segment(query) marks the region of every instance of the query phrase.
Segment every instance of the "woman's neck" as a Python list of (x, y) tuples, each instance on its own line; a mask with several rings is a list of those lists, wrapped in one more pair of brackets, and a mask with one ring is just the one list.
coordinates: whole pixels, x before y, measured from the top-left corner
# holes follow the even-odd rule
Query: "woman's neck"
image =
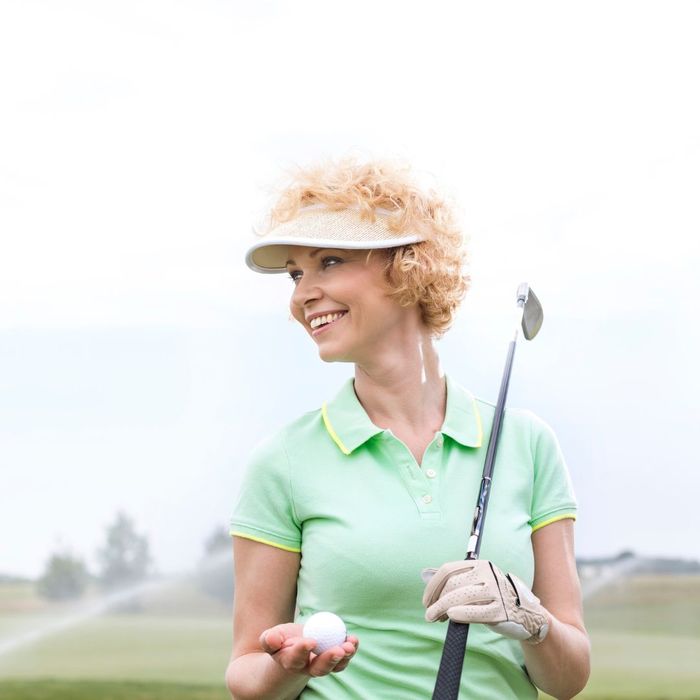
[(446, 388), (444, 375), (434, 342), (430, 337), (424, 337), (412, 348), (404, 348), (401, 353), (384, 358), (384, 362), (374, 362), (371, 366), (355, 364), (355, 391), (361, 404), (374, 424), (383, 428), (399, 426), (421, 432), (439, 430), (444, 420), (446, 405)]

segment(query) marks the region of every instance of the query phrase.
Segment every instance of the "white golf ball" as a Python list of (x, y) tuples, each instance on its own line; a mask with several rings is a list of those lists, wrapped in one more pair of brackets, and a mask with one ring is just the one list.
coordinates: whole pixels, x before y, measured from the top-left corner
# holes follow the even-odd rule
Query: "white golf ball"
[(315, 654), (319, 654), (335, 646), (341, 645), (346, 641), (347, 635), (347, 631), (344, 623), (340, 617), (330, 612), (320, 612), (311, 616), (304, 625), (303, 632), (303, 637), (316, 640), (317, 644), (313, 651)]

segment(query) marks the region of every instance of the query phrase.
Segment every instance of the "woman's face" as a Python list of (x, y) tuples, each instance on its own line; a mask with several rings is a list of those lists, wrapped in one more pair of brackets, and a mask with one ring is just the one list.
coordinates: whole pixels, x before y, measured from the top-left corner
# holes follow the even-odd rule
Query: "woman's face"
[(321, 359), (328, 362), (339, 361), (362, 363), (375, 360), (383, 348), (396, 348), (408, 330), (420, 324), (420, 315), (417, 308), (404, 308), (388, 296), (389, 289), (382, 270), (384, 256), (381, 251), (374, 251), (367, 262), (368, 250), (354, 250), (290, 246), (287, 269), (295, 285), (290, 302), (291, 313), (318, 345)]

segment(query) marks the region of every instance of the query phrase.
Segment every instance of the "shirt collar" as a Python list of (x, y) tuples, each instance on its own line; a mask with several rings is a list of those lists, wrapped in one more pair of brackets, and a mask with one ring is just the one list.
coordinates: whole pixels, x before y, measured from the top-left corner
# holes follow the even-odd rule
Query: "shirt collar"
[(471, 392), (454, 382), (449, 375), (446, 375), (447, 396), (446, 415), (441, 431), (464, 446), (478, 448), (482, 446), (483, 436), (483, 428), (481, 418), (475, 398)]
[[(345, 382), (336, 396), (330, 401), (322, 405), (322, 417), (326, 430), (339, 449), (345, 454), (349, 454), (372, 437), (383, 432), (383, 429), (373, 424), (356, 395), (354, 389), (354, 379), (350, 378)], [(482, 445), (483, 433), (481, 419), (474, 396), (467, 390), (458, 385), (446, 375), (447, 400), (445, 417), (441, 432), (465, 446), (478, 448)]]

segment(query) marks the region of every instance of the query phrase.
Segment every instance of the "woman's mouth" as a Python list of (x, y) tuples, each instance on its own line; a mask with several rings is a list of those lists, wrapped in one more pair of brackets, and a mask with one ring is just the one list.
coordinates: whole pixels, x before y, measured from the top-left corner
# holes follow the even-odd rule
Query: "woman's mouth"
[(337, 312), (314, 318), (310, 323), (311, 331), (311, 335), (314, 337), (328, 329), (349, 312), (344, 311), (342, 312)]

